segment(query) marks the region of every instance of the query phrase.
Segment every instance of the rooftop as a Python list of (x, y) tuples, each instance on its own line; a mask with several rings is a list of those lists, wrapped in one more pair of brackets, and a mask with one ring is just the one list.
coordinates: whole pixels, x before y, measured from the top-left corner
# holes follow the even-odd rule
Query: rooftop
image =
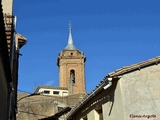
[(84, 97), (84, 99), (76, 105), (76, 107), (72, 109), (68, 116), (68, 118), (75, 113), (78, 109), (79, 108), (85, 104), (88, 100), (95, 96), (95, 94), (99, 92), (107, 83), (108, 85), (107, 78), (111, 77), (116, 78), (118, 78), (118, 76), (131, 72), (136, 71), (134, 70), (139, 70), (146, 67), (153, 65), (156, 65), (160, 63), (160, 56), (158, 56), (156, 57), (142, 62), (136, 63), (138, 64), (133, 64), (129, 66), (126, 66), (114, 71), (115, 72), (108, 73), (104, 78), (96, 87), (96, 88)]

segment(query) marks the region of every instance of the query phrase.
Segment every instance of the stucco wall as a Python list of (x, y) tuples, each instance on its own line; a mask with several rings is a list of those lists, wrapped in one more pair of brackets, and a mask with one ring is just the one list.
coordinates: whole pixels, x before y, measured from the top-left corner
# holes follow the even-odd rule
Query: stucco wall
[(124, 107), (124, 120), (139, 120), (144, 119), (148, 117), (151, 117), (148, 119), (153, 120), (160, 120), (160, 91), (159, 93), (160, 87), (160, 65), (155, 65), (148, 67), (123, 75), (121, 79), (120, 80), (122, 96), (122, 99)]
[[(41, 96), (41, 95), (39, 96), (33, 96), (25, 98), (18, 102), (18, 107), (17, 120), (37, 120), (39, 119), (48, 117), (53, 115), (58, 112), (58, 107), (65, 107), (67, 106), (63, 103), (65, 100), (61, 98), (51, 97)], [(29, 94), (24, 95), (26, 94), (19, 93), (19, 96), (18, 97), (22, 98), (22, 96), (25, 96)]]
[[(123, 110), (122, 99), (120, 87), (120, 81), (118, 81), (116, 86), (115, 91), (113, 91), (113, 87), (111, 92), (113, 92), (114, 96), (113, 95), (112, 101), (108, 101), (108, 102), (102, 105), (103, 109), (103, 120), (124, 120), (124, 115)], [(112, 87), (114, 86), (110, 86)]]
[[(58, 107), (62, 107), (64, 108), (68, 106), (68, 107), (72, 107), (76, 105), (83, 97), (84, 96), (80, 94), (67, 96), (50, 96), (40, 95), (32, 96), (23, 98), (25, 96), (28, 96), (28, 94), (24, 93), (18, 93), (18, 100), (20, 99), (22, 100), (18, 101), (18, 107), (17, 120), (36, 120), (48, 117), (53, 115), (59, 111)], [(63, 118), (60, 120), (66, 120), (63, 117), (66, 117), (66, 115), (64, 115), (60, 118)], [(21, 99), (22, 97), (23, 99)]]
[(3, 6), (3, 12), (8, 14), (12, 15), (12, 8), (13, 0), (2, 0), (2, 6), (3, 4), (2, 8)]
[(99, 120), (99, 116), (97, 112), (95, 111), (97, 110), (94, 110), (90, 111), (87, 115), (87, 119), (90, 120)]

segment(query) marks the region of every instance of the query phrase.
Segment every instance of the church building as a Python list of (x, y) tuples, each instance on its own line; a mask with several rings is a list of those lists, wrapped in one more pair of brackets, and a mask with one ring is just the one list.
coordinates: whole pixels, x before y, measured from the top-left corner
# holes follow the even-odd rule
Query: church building
[(86, 58), (81, 51), (76, 48), (73, 42), (71, 29), (71, 25), (69, 25), (69, 34), (68, 43), (64, 50), (62, 50), (59, 54), (58, 58), (57, 59), (57, 64), (59, 68), (59, 83), (60, 87), (64, 87), (68, 88), (70, 94), (85, 93), (86, 93), (85, 78), (85, 64)]
[[(70, 110), (72, 108), (82, 100), (86, 94), (85, 75), (85, 64), (86, 58), (81, 51), (76, 48), (73, 42), (72, 35), (71, 25), (69, 25), (69, 32), (68, 43), (64, 49), (60, 52), (57, 59), (57, 63), (59, 70), (59, 85), (58, 87), (54, 86), (38, 86), (34, 93), (35, 96), (31, 97), (33, 96), (28, 95), (26, 96), (31, 96), (24, 99), (20, 99), (21, 98), (27, 95), (23, 95), (19, 94), (18, 98), (19, 98), (18, 106), (18, 110), (21, 111), (25, 111), (25, 113), (20, 111), (17, 115), (17, 120), (26, 119), (37, 119), (46, 120), (54, 118), (60, 119), (66, 119), (66, 115)], [(35, 114), (30, 115), (26, 114), (29, 113), (31, 112)], [(41, 116), (42, 113), (45, 116)], [(34, 111), (29, 111), (32, 110)]]
[[(56, 91), (56, 96), (58, 95), (63, 96), (77, 94), (86, 94), (85, 76), (85, 64), (86, 58), (81, 51), (76, 48), (73, 42), (72, 36), (71, 25), (70, 23), (69, 26), (69, 32), (68, 43), (66, 47), (60, 52), (58, 57), (57, 60), (57, 65), (59, 68), (59, 87), (47, 86), (39, 86), (35, 91), (35, 93), (40, 93), (44, 95), (50, 95), (55, 96), (54, 92), (55, 93)], [(61, 95), (57, 93), (62, 93)], [(65, 88), (65, 92), (64, 90)]]

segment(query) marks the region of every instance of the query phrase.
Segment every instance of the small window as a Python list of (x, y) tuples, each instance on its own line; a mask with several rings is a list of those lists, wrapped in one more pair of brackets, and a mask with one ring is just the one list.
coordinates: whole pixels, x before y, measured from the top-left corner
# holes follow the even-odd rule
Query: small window
[(76, 71), (72, 70), (70, 72), (70, 79), (73, 84), (75, 83), (75, 72)]
[(53, 91), (53, 94), (57, 94), (58, 96), (59, 92), (60, 91)]
[(42, 93), (46, 94), (50, 94), (50, 91), (43, 90), (45, 91)]
[(70, 55), (73, 55), (73, 53), (70, 53)]

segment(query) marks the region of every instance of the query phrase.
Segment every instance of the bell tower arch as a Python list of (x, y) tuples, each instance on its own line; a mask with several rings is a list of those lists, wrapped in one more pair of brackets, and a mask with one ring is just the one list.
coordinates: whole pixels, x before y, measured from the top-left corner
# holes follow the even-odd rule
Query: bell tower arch
[(85, 65), (86, 57), (82, 54), (84, 53), (80, 51), (74, 46), (72, 36), (71, 29), (71, 25), (69, 25), (69, 34), (68, 43), (64, 50), (62, 50), (59, 54), (58, 58), (57, 59), (57, 64), (59, 68), (59, 83), (60, 87), (64, 87), (68, 88), (68, 89), (70, 93), (71, 94), (86, 93), (85, 76)]

